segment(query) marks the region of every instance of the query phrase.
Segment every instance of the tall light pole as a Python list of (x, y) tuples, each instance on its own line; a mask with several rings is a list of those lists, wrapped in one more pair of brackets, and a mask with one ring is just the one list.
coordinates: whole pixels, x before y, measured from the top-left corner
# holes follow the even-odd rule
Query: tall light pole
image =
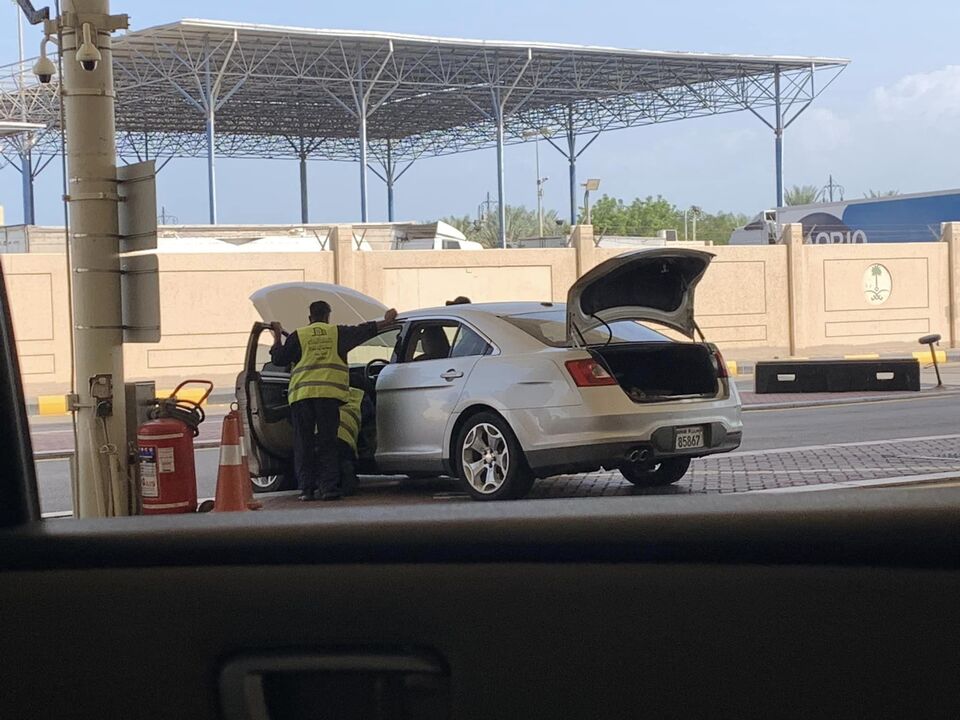
[(543, 209), (543, 197), (544, 191), (543, 186), (549, 177), (541, 177), (539, 157), (539, 141), (541, 137), (550, 137), (553, 133), (547, 128), (537, 128), (539, 129), (525, 131), (522, 135), (523, 139), (535, 138), (536, 178), (538, 230), (540, 239), (543, 237), (543, 224), (544, 220)]
[(587, 225), (592, 225), (591, 210), (589, 199), (590, 193), (599, 190), (600, 179), (589, 179), (581, 185), (585, 188), (584, 200), (585, 214), (585, 220)]

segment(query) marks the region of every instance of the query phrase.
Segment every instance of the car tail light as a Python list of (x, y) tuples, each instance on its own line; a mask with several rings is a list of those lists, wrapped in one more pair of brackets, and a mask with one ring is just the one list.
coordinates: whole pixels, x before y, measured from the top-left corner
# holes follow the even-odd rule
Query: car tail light
[(720, 379), (725, 379), (729, 377), (728, 368), (720, 350), (714, 350), (713, 353), (714, 358), (717, 368), (717, 377)]
[(590, 387), (616, 385), (617, 381), (614, 377), (610, 375), (602, 365), (592, 358), (587, 359), (566, 361), (566, 366), (575, 383), (579, 387)]

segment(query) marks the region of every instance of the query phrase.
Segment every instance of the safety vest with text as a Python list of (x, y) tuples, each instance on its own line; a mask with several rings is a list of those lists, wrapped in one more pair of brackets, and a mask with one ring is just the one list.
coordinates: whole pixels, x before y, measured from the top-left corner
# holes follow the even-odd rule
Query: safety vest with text
[(349, 394), (349, 371), (347, 365), (340, 356), (338, 350), (338, 328), (334, 325), (317, 322), (296, 330), (301, 348), (301, 358), (293, 367), (288, 387), (288, 403), (314, 398), (328, 398), (346, 402)]
[(361, 425), (361, 404), (365, 394), (363, 390), (351, 387), (349, 391), (349, 397), (346, 403), (340, 406), (340, 422), (338, 430), (338, 438), (348, 444), (356, 454), (358, 447), (358, 441)]

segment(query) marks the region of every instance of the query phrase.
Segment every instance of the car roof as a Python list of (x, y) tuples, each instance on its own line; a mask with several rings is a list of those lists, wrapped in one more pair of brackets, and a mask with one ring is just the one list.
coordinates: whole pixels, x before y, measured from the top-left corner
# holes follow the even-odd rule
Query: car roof
[(499, 317), (519, 315), (550, 310), (564, 310), (564, 303), (541, 302), (520, 302), (473, 303), (426, 308), (400, 313), (401, 318), (431, 317), (439, 315), (469, 318), (478, 315), (498, 316)]

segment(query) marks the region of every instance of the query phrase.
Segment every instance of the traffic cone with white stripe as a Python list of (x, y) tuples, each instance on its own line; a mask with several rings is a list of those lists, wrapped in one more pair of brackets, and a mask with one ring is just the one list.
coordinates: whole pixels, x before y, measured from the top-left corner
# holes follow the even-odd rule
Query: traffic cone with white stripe
[(214, 508), (214, 512), (249, 511), (246, 494), (249, 490), (249, 472), (244, 469), (238, 417), (235, 413), (229, 413), (223, 420), (219, 467)]
[(263, 503), (254, 497), (250, 480), (250, 475), (248, 454), (248, 446), (244, 429), (244, 425), (239, 415), (238, 410), (231, 410), (230, 414), (235, 415), (237, 419), (242, 457), (242, 466), (246, 477), (245, 488), (246, 500), (248, 508), (252, 510), (257, 510), (262, 509)]

